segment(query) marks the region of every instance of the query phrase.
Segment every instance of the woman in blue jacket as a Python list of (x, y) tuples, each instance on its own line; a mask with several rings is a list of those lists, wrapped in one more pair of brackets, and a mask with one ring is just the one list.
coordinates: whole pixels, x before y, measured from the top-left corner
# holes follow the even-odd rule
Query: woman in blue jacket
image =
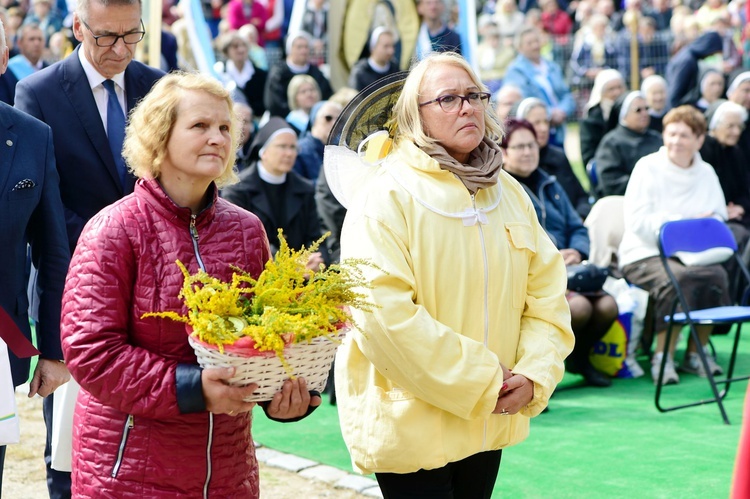
[[(534, 128), (527, 120), (510, 119), (506, 124), (506, 133), (501, 144), (505, 161), (503, 168), (521, 183), (531, 199), (540, 223), (562, 255), (567, 266), (579, 263), (588, 257), (590, 243), (588, 233), (574, 207), (555, 177), (539, 169), (539, 149)], [(602, 291), (584, 294), (568, 291), (567, 297), (571, 312), (572, 327), (576, 338), (575, 348), (566, 363), (567, 371), (581, 374), (590, 385), (603, 387), (612, 385), (610, 379), (593, 367), (589, 360), (589, 354), (593, 345), (604, 336), (618, 316), (618, 310), (614, 298)]]

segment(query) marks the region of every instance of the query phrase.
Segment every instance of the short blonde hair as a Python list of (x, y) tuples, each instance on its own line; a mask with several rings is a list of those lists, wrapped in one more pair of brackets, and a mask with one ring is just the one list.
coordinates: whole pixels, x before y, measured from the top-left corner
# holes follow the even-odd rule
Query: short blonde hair
[[(407, 77), (400, 95), (392, 111), (397, 123), (396, 140), (405, 139), (413, 141), (417, 146), (423, 147), (438, 142), (425, 133), (419, 106), (421, 85), (428, 73), (437, 67), (445, 65), (457, 67), (465, 70), (476, 87), (486, 92), (487, 88), (476, 75), (466, 60), (456, 53), (446, 52), (442, 53), (434, 53), (426, 57), (414, 66)], [(485, 137), (497, 142), (502, 138), (503, 130), (492, 106), (487, 106), (484, 111), (485, 127)]]
[(231, 114), (230, 134), (231, 138), (231, 153), (226, 159), (224, 171), (215, 181), (219, 188), (240, 181), (233, 169), (241, 130), (238, 119), (233, 110), (233, 102), (229, 94), (215, 78), (198, 73), (175, 72), (163, 76), (130, 113), (124, 144), (123, 155), (134, 175), (140, 178), (158, 178), (167, 152), (167, 145), (178, 114), (178, 107), (182, 97), (186, 91), (204, 92), (225, 101)]
[(299, 108), (297, 104), (297, 95), (302, 85), (307, 83), (313, 85), (318, 95), (318, 100), (321, 100), (321, 90), (316, 80), (312, 76), (305, 74), (298, 74), (291, 79), (287, 88), (287, 93), (288, 103), (290, 110), (295, 110)]

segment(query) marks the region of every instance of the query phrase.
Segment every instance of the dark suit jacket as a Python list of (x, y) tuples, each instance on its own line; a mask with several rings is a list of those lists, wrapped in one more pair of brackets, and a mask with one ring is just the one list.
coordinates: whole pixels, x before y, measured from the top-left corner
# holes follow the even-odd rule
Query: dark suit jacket
[[(31, 340), (28, 312), (26, 259), (27, 255), (27, 243), (31, 245), (33, 263), (39, 271), (38, 280), (41, 299), (37, 334), (42, 358), (62, 360), (59, 327), (62, 294), (70, 256), (59, 189), (59, 179), (55, 164), (52, 134), (48, 126), (4, 103), (0, 103), (0, 204), (4, 207), (0, 221), (0, 305), (12, 318), (21, 331)], [(18, 359), (10, 352), (11, 369), (15, 386), (25, 382), (29, 374), (29, 359)]]
[(1, 101), (11, 106), (14, 104), (15, 92), (15, 88), (18, 81), (14, 74), (9, 69), (4, 74), (0, 75), (0, 101)]
[[(71, 253), (86, 222), (101, 209), (133, 191), (136, 178), (129, 174), (125, 189), (121, 184), (102, 121), (78, 55), (79, 46), (69, 57), (20, 81), (16, 88), (15, 107), (47, 123), (53, 130), (56, 161), (60, 177), (60, 189), (63, 202)], [(164, 73), (134, 60), (125, 70), (125, 88), (128, 112), (134, 107), (138, 100), (145, 96), (154, 84)]]
[[(292, 249), (300, 249), (303, 245), (307, 247), (321, 236), (321, 229), (315, 202), (313, 184), (292, 171), (288, 172), (286, 183), (285, 220), (276, 220), (272, 209), (272, 205), (265, 191), (257, 169), (257, 163), (253, 163), (250, 167), (240, 172), (240, 183), (224, 188), (221, 195), (227, 200), (255, 214), (262, 221), (273, 253), (278, 250), (279, 242), (277, 235), (277, 229), (282, 228), (287, 242)], [(328, 263), (328, 252), (326, 248), (320, 248), (324, 258)]]
[[(19, 80), (11, 70), (7, 69), (3, 75), (0, 75), (0, 101), (4, 102), (12, 106), (14, 105), (15, 92), (15, 88)], [(48, 67), (50, 64), (43, 60), (42, 69)]]

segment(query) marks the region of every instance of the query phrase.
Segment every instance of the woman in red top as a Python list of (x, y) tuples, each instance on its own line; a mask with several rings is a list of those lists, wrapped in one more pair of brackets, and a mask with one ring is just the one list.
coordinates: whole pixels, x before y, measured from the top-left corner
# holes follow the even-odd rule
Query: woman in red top
[(264, 47), (265, 40), (264, 36), (265, 28), (269, 15), (265, 7), (259, 2), (255, 0), (231, 0), (227, 7), (227, 18), (229, 25), (232, 30), (236, 30), (247, 24), (251, 24), (256, 27), (259, 34), (258, 44)]
[[(226, 381), (233, 375), (234, 368), (199, 368), (183, 324), (164, 318), (143, 317), (145, 312), (184, 311), (179, 294), (184, 277), (174, 261), (179, 260), (194, 274), (199, 268), (222, 280), (232, 278), (231, 263), (258, 277), (270, 255), (266, 234), (258, 217), (218, 197), (218, 188), (237, 181), (233, 168), (239, 132), (230, 96), (216, 79), (198, 74), (175, 73), (163, 77), (132, 112), (123, 150), (132, 172), (139, 177), (134, 193), (101, 211), (85, 226), (69, 269), (63, 300), (61, 331), (64, 355), (71, 374), (81, 386), (74, 417), (72, 491), (74, 497), (258, 497), (258, 469), (250, 428), (252, 403), (242, 401), (258, 387), (254, 384), (244, 387), (229, 386)], [(304, 416), (321, 400), (308, 392), (302, 379), (287, 383), (265, 408), (270, 418), (291, 420)]]

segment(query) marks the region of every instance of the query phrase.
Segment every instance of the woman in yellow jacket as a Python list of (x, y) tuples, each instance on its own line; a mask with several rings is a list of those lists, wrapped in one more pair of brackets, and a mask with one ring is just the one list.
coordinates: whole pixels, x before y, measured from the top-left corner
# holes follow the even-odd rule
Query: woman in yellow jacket
[(529, 433), (529, 419), (542, 411), (563, 374), (563, 362), (574, 346), (569, 309), (565, 299), (566, 273), (560, 254), (539, 225), (533, 206), (521, 186), (501, 169), (502, 156), (496, 140), (503, 133), (488, 105), (489, 93), (465, 61), (454, 54), (437, 54), (424, 59), (409, 73), (393, 111), (397, 125), (393, 150), (350, 204), (342, 235), (342, 258), (367, 258), (378, 266), (367, 271), (372, 287), (365, 292), (379, 308), (373, 313), (356, 313), (359, 329), (347, 337), (336, 359), (336, 388), (342, 431), (355, 468), (364, 473), (374, 472), (385, 497), (489, 498), (497, 476), (502, 448), (521, 442)]

